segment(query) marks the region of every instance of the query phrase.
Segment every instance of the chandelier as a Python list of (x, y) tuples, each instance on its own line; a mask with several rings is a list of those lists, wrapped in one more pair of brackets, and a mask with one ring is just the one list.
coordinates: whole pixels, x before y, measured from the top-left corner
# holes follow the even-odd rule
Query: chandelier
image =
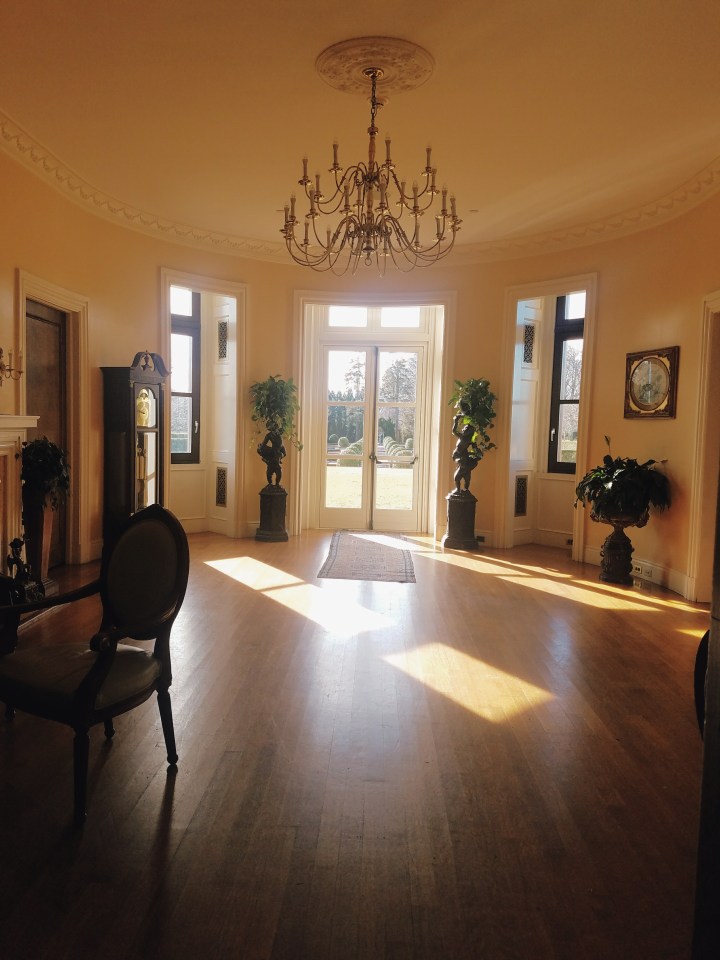
[[(288, 252), (295, 262), (318, 271), (330, 271), (341, 276), (349, 270), (354, 273), (361, 262), (368, 266), (375, 264), (382, 275), (389, 261), (403, 271), (435, 263), (451, 251), (462, 220), (457, 216), (455, 196), (448, 197), (447, 187), (437, 187), (437, 170), (432, 164), (430, 147), (426, 148), (425, 166), (411, 187), (396, 172), (389, 138), (385, 138), (385, 159), (380, 163), (376, 157), (377, 113), (383, 102), (377, 95), (377, 84), (385, 75), (384, 67), (367, 65), (359, 69), (364, 82), (370, 86), (370, 116), (368, 158), (344, 169), (338, 161), (338, 143), (333, 144), (330, 191), (324, 192), (320, 175), (308, 176), (308, 158), (302, 160), (302, 177), (298, 182), (308, 203), (304, 215), (297, 212), (297, 198), (294, 194), (284, 209), (284, 224), (281, 230)], [(346, 64), (349, 45), (361, 45), (361, 58), (382, 51), (382, 44), (392, 44), (397, 69), (397, 47), (414, 55), (419, 51), (429, 60), (429, 54), (407, 42), (385, 38), (366, 38), (360, 41), (347, 41), (325, 52), (318, 60), (340, 48)], [(421, 233), (421, 223), (427, 214), (427, 220), (435, 220)], [(351, 89), (332, 78), (328, 81), (343, 89)], [(410, 80), (399, 88), (407, 89), (418, 82)]]

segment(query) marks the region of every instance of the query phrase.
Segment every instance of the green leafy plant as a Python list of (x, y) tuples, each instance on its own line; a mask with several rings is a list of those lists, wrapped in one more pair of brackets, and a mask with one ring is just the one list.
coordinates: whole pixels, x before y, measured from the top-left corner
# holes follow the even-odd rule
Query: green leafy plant
[(609, 452), (604, 457), (602, 463), (586, 473), (577, 485), (575, 504), (591, 505), (591, 519), (607, 522), (613, 518), (624, 517), (638, 518), (635, 525), (642, 526), (647, 523), (650, 505), (661, 511), (671, 506), (670, 484), (667, 476), (655, 467), (658, 461), (651, 459), (641, 463), (631, 458), (613, 458), (610, 449), (610, 437), (604, 436)]
[(60, 447), (45, 436), (23, 443), (21, 451), (17, 456), (21, 459), (21, 477), (23, 496), (50, 504), (52, 510), (56, 510), (61, 499), (65, 497), (70, 485), (70, 477), (66, 454)]
[(297, 435), (296, 416), (300, 408), (297, 398), (297, 388), (291, 378), (286, 380), (275, 374), (265, 380), (252, 384), (250, 388), (250, 396), (252, 407), (251, 419), (257, 425), (255, 433), (259, 436), (264, 432), (278, 435), (285, 438), (299, 450), (303, 448)]
[(470, 425), (474, 428), (467, 453), (472, 460), (479, 461), (488, 450), (496, 448), (496, 444), (492, 442), (487, 431), (493, 427), (496, 416), (494, 405), (497, 397), (491, 392), (488, 379), (469, 379), (465, 381), (454, 380), (455, 390), (449, 400), (449, 405), (455, 407), (457, 411), (454, 430)]

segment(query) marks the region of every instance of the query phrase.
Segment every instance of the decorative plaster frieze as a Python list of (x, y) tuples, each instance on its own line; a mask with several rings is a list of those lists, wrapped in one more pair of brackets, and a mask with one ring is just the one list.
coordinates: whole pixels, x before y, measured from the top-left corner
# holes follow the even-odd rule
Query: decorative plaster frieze
[[(132, 206), (97, 189), (64, 164), (5, 114), (0, 111), (0, 147), (59, 191), (85, 209), (114, 222), (152, 236), (161, 236), (170, 241), (258, 260), (287, 262), (287, 255), (284, 243), (259, 241), (207, 230), (164, 218)], [(460, 264), (533, 256), (610, 240), (657, 226), (690, 210), (720, 190), (720, 156), (695, 176), (661, 198), (632, 209), (584, 224), (544, 233), (469, 244), (457, 243), (452, 260)]]

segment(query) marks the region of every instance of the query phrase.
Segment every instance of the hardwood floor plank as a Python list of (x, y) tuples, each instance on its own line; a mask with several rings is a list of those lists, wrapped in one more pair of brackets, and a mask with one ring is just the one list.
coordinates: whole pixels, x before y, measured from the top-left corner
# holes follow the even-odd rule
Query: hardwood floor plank
[[(191, 536), (191, 576), (186, 601), (173, 633), (173, 709), (180, 758), (177, 773), (168, 777), (157, 707), (152, 701), (118, 721), (111, 746), (97, 729), (91, 740), (89, 818), (83, 831), (71, 830), (71, 733), (21, 714), (0, 729), (0, 780), (3, 911), (0, 920), (0, 956), (20, 960), (102, 957), (106, 960), (248, 960), (680, 960), (689, 954), (701, 755), (692, 697), (693, 657), (709, 611), (660, 589), (622, 589), (599, 583), (596, 568), (573, 564), (562, 551), (534, 546), (469, 555), (440, 551), (425, 538), (411, 538), (416, 584), (317, 580), (331, 534), (311, 532), (276, 545), (203, 534)], [(89, 637), (97, 625), (98, 605), (85, 600), (75, 611), (58, 611), (23, 628), (22, 643), (51, 644), (66, 630)]]

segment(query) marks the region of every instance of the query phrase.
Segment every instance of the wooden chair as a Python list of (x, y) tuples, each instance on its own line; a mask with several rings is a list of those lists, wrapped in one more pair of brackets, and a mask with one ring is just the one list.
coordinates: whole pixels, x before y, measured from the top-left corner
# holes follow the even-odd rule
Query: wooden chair
[[(177, 757), (169, 692), (171, 683), (170, 632), (185, 596), (189, 567), (188, 541), (178, 520), (164, 508), (153, 504), (133, 515), (110, 547), (104, 550), (99, 579), (71, 593), (1, 610), (6, 640), (8, 630), (13, 631), (22, 613), (67, 603), (99, 593), (102, 604), (102, 617), (98, 632), (83, 643), (63, 641), (51, 646), (20, 647), (0, 657), (0, 701), (5, 702), (7, 719), (12, 719), (15, 709), (68, 725), (74, 730), (74, 816), (78, 824), (85, 820), (90, 726), (103, 723), (107, 739), (114, 735), (113, 718), (142, 704), (156, 691), (169, 764), (175, 765)], [(118, 641), (128, 638), (138, 641), (154, 641), (152, 651)]]

